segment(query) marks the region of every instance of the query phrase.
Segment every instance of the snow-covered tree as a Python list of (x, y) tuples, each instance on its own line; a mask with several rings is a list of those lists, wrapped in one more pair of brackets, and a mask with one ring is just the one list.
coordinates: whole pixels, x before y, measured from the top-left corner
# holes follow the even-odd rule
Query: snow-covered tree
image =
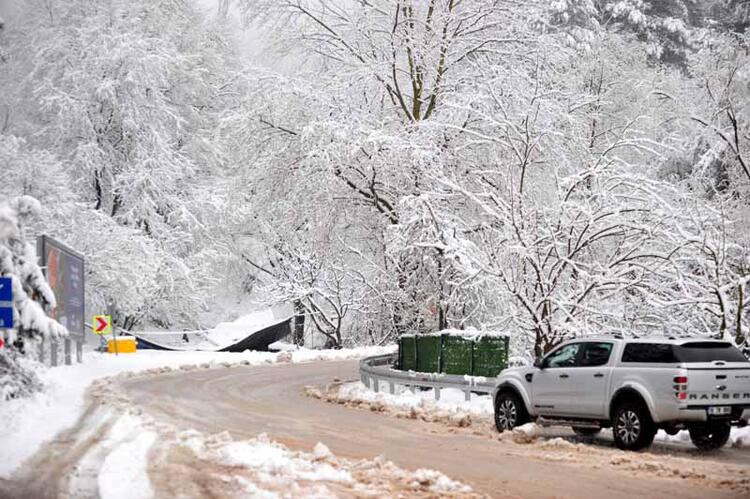
[(676, 65), (686, 68), (689, 56), (699, 47), (716, 44), (715, 38), (731, 33), (741, 36), (750, 24), (750, 8), (745, 0), (656, 0), (556, 0), (549, 3), (550, 17), (553, 26), (562, 27), (567, 33), (570, 44), (585, 49), (590, 48), (597, 35), (605, 30), (631, 35), (644, 44), (646, 50), (653, 61)]
[[(533, 5), (521, 8), (513, 2), (406, 2), (387, 0), (346, 5), (325, 1), (245, 2), (248, 17), (267, 28), (281, 48), (291, 47), (308, 61), (294, 78), (276, 74), (258, 78), (257, 95), (245, 101), (243, 125), (232, 128), (242, 132), (242, 141), (255, 140), (271, 159), (259, 177), (272, 184), (281, 175), (300, 183), (313, 182), (318, 195), (295, 201), (320, 211), (313, 203), (333, 204), (351, 215), (334, 230), (345, 241), (352, 235), (352, 222), (370, 237), (365, 245), (359, 237), (352, 245), (348, 267), (361, 270), (363, 264), (379, 305), (366, 307), (384, 320), (376, 329), (383, 332), (432, 330), (431, 309), (435, 310), (435, 323), (444, 326), (448, 323), (442, 298), (451, 295), (449, 265), (440, 264), (440, 251), (426, 248), (398, 250), (401, 230), (409, 222), (402, 214), (407, 197), (421, 188), (424, 165), (450, 148), (448, 143), (455, 132), (445, 133), (430, 124), (442, 114), (444, 97), (459, 89), (476, 61), (515, 49), (534, 40), (532, 12), (537, 8)], [(462, 112), (448, 118), (458, 126), (468, 117)]]
[[(216, 275), (233, 256), (226, 250), (227, 235), (222, 226), (233, 215), (223, 189), (217, 189), (224, 162), (221, 144), (214, 135), (219, 113), (237, 97), (231, 88), (234, 74), (231, 50), (221, 27), (204, 19), (191, 1), (167, 0), (156, 2), (107, 1), (94, 3), (74, 0), (59, 2), (31, 2), (15, 22), (18, 27), (10, 36), (17, 73), (28, 67), (33, 77), (24, 80), (24, 90), (12, 106), (26, 111), (17, 114), (15, 128), (20, 132), (33, 127), (33, 146), (52, 150), (65, 171), (73, 197), (49, 229), (65, 241), (76, 240), (75, 246), (95, 262), (108, 264), (94, 268), (91, 305), (113, 305), (124, 314), (119, 324), (131, 327), (139, 322), (157, 319), (165, 327), (174, 323), (195, 324), (194, 311), (205, 304), (204, 298), (220, 280)], [(127, 263), (138, 254), (137, 269)], [(123, 281), (122, 272), (133, 277)]]
[(728, 223), (721, 225), (721, 244), (715, 246), (706, 256), (706, 261), (713, 265), (708, 274), (714, 278), (710, 288), (714, 290), (715, 313), (721, 317), (721, 334), (731, 334), (739, 344), (748, 338), (750, 323), (750, 299), (748, 295), (748, 277), (750, 273), (750, 165), (750, 118), (750, 60), (746, 49), (749, 39), (747, 33), (742, 37), (726, 36), (716, 50), (704, 50), (696, 55), (692, 68), (701, 87), (695, 94), (703, 97), (700, 108), (693, 110), (687, 118), (698, 125), (702, 139), (690, 149), (697, 158), (689, 176), (694, 187), (701, 190), (717, 209), (725, 214)]
[(3, 330), (4, 341), (9, 347), (0, 349), (0, 400), (26, 395), (38, 385), (33, 375), (18, 357), (30, 352), (36, 341), (43, 338), (56, 338), (68, 335), (67, 330), (55, 320), (47, 316), (45, 310), (56, 306), (55, 296), (38, 266), (34, 246), (27, 241), (23, 224), (40, 213), (41, 207), (40, 202), (29, 196), (21, 196), (0, 204), (0, 276), (12, 278), (14, 328)]
[[(686, 330), (741, 339), (748, 334), (748, 157), (747, 3), (730, 0), (557, 0), (552, 2), (393, 0), (251, 0), (218, 2), (218, 15), (203, 16), (190, 0), (31, 1), (0, 36), (5, 55), (0, 81), (0, 159), (13, 166), (0, 173), (0, 193), (8, 197), (36, 195), (48, 208), (35, 227), (74, 244), (88, 259), (91, 307), (117, 306), (126, 327), (142, 322), (195, 324), (197, 312), (220, 283), (242, 284), (268, 304), (287, 300), (295, 305), (297, 340), (313, 331), (316, 344), (340, 345), (360, 341), (383, 342), (400, 333), (469, 326), (500, 328), (514, 332), (514, 347), (544, 350), (571, 335), (611, 329), (633, 332)], [(267, 52), (240, 71), (224, 23), (239, 8), (258, 35), (253, 54)]]

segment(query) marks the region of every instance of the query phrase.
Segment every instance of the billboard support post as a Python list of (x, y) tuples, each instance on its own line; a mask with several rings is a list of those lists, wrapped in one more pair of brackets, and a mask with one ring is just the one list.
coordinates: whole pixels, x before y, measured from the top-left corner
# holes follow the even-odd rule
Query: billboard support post
[(53, 339), (53, 340), (50, 341), (50, 362), (52, 367), (56, 367), (58, 364), (58, 350), (59, 346), (57, 341)]

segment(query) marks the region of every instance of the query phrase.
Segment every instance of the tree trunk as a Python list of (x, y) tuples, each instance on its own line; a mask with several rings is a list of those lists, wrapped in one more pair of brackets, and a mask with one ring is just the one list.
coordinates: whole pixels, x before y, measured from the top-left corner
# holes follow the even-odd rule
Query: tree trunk
[(301, 301), (298, 300), (293, 303), (294, 309), (293, 332), (293, 341), (296, 346), (304, 346), (304, 338), (305, 314), (305, 309)]
[(742, 323), (744, 303), (744, 290), (741, 284), (738, 289), (738, 308), (737, 312), (736, 325), (735, 342), (740, 345), (745, 343), (745, 336), (742, 330)]
[(534, 348), (534, 354), (535, 358), (540, 358), (544, 355), (544, 351), (542, 343), (543, 343), (543, 336), (539, 328), (537, 328), (534, 335), (535, 339)]

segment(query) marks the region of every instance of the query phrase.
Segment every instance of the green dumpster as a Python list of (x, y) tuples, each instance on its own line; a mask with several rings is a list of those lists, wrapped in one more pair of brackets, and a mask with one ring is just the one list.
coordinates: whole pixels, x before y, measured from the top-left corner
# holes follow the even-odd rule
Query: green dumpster
[(417, 352), (416, 367), (416, 372), (431, 373), (440, 373), (441, 347), (442, 339), (440, 335), (420, 335), (416, 337), (416, 348)]
[(473, 354), (473, 342), (471, 338), (464, 337), (445, 333), (442, 337), (442, 373), (456, 375), (467, 375), (472, 372)]
[(496, 377), (508, 364), (508, 338), (504, 336), (481, 336), (476, 341), (473, 352), (473, 376)]
[(399, 338), (399, 368), (404, 371), (416, 371), (417, 363), (417, 357), (416, 338), (412, 335), (405, 335)]

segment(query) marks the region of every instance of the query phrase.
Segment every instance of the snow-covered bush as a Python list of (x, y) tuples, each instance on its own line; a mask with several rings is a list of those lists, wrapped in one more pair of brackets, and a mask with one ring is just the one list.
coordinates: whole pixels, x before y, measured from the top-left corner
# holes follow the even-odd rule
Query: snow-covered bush
[(34, 361), (26, 357), (17, 350), (9, 348), (4, 348), (0, 350), (0, 401), (29, 396), (41, 388), (41, 382), (36, 373), (38, 366)]
[(27, 364), (19, 361), (19, 355), (30, 354), (33, 346), (37, 340), (44, 338), (56, 338), (69, 335), (67, 331), (61, 324), (47, 316), (45, 309), (56, 307), (56, 299), (39, 266), (34, 248), (26, 239), (23, 223), (40, 214), (41, 208), (39, 201), (29, 196), (20, 196), (0, 205), (0, 276), (12, 278), (13, 296), (13, 311), (14, 327), (3, 331), (4, 342), (7, 346), (0, 350), (0, 390), (4, 398), (19, 396), (27, 394), (38, 386)]

